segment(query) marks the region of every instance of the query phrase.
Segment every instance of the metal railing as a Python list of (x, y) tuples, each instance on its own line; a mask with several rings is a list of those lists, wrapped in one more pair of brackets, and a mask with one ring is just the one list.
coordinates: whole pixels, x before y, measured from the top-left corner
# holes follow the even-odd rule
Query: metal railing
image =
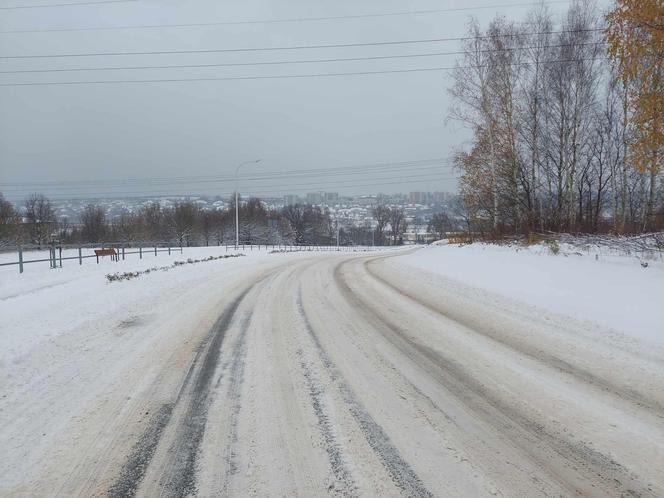
[[(125, 260), (126, 256), (138, 254), (141, 260), (145, 254), (157, 256), (159, 252), (167, 252), (169, 256), (175, 251), (183, 252), (183, 245), (174, 245), (170, 242), (114, 243), (105, 242), (98, 244), (82, 244), (78, 245), (56, 244), (45, 246), (29, 245), (15, 246), (9, 250), (4, 246), (2, 253), (16, 252), (18, 260), (6, 262), (0, 262), (0, 266), (18, 266), (19, 273), (23, 273), (25, 264), (49, 262), (50, 269), (63, 268), (63, 261), (76, 260), (81, 266), (85, 259), (95, 258), (98, 265), (101, 257), (94, 253), (85, 254), (83, 250), (112, 249), (116, 251), (115, 261)], [(284, 252), (353, 251), (358, 249), (354, 246), (320, 245), (315, 244), (255, 243), (240, 243), (237, 250), (248, 251), (261, 250), (262, 248), (276, 252)], [(33, 251), (41, 251), (46, 249), (49, 257), (39, 257), (35, 259), (26, 259), (26, 253)], [(235, 249), (235, 243), (218, 243), (216, 247), (224, 246), (226, 252)], [(77, 250), (75, 255), (63, 255), (63, 250)], [(215, 247), (211, 245), (199, 247)]]
[[(24, 273), (24, 265), (34, 263), (48, 262), (51, 269), (62, 268), (64, 260), (77, 260), (81, 266), (84, 259), (95, 258), (98, 265), (100, 256), (94, 253), (85, 255), (82, 250), (112, 249), (116, 251), (115, 261), (124, 260), (128, 255), (137, 254), (141, 260), (144, 254), (153, 254), (157, 256), (159, 252), (166, 252), (170, 255), (174, 251), (178, 251), (183, 254), (183, 246), (164, 242), (151, 242), (135, 244), (113, 243), (73, 245), (52, 244), (46, 247), (48, 251), (48, 257), (40, 257), (36, 259), (25, 259), (25, 252), (44, 250), (44, 246), (17, 246), (13, 249), (17, 254), (17, 261), (1, 262), (0, 266), (10, 266), (17, 265), (20, 273)], [(71, 249), (77, 250), (77, 254), (73, 256), (63, 255), (63, 251)], [(8, 252), (5, 247), (4, 253)]]

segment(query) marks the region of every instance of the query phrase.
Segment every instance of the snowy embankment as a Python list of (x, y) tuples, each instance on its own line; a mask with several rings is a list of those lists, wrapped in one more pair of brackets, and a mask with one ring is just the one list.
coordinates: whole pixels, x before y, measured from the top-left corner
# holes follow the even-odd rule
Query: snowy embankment
[(506, 246), (476, 243), (468, 245), (434, 245), (398, 258), (400, 262), (456, 281), (468, 286), (477, 287), (534, 306), (581, 321), (587, 321), (623, 334), (649, 342), (664, 343), (664, 261), (656, 257), (647, 261), (598, 247), (581, 250), (568, 244), (561, 244), (556, 255), (545, 243), (531, 246), (513, 245)]

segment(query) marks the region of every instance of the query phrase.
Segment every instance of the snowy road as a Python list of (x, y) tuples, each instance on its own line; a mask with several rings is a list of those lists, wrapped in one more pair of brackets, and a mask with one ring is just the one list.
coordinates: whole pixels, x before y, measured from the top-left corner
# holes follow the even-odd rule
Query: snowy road
[(43, 363), (51, 365), (39, 378), (19, 380), (2, 400), (0, 495), (7, 496), (529, 496), (664, 496), (664, 354), (603, 331), (508, 302), (485, 292), (405, 265), (391, 254), (274, 255), (242, 274), (203, 273), (175, 297), (143, 297), (148, 313), (116, 317), (113, 329), (100, 325), (98, 341), (90, 341), (87, 323), (42, 349)]

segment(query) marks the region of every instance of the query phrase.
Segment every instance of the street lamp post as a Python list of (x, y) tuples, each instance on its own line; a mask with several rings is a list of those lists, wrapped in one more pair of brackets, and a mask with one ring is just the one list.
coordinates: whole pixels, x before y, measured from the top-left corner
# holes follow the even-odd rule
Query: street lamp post
[(335, 212), (336, 224), (336, 250), (339, 251), (339, 240), (340, 230), (338, 212)]
[(239, 245), (239, 220), (238, 197), (239, 181), (238, 177), (239, 171), (243, 165), (259, 163), (261, 159), (256, 160), (246, 161), (239, 164), (236, 169), (235, 176), (235, 228), (236, 234), (235, 249), (237, 252)]

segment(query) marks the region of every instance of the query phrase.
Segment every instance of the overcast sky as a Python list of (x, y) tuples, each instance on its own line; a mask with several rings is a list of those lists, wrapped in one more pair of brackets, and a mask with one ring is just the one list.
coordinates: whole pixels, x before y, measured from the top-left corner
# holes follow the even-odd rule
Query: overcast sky
[[(279, 171), (446, 158), (468, 135), (455, 124), (446, 124), (448, 71), (434, 71), (376, 75), (280, 79), (0, 87), (0, 183), (224, 175), (232, 175), (238, 162), (261, 157), (262, 163), (245, 167), (246, 175)], [(278, 2), (265, 0), (160, 0), (144, 0), (88, 5), (10, 9), (6, 7), (77, 2), (84, 0), (0, 0), (0, 31), (196, 23), (336, 16), (478, 6), (496, 6), (469, 11), (348, 19), (167, 28), (0, 33), (0, 56), (149, 51), (196, 50), (374, 42), (463, 36), (470, 14), (485, 23), (497, 13), (521, 20), (528, 7), (497, 7), (517, 0), (412, 1), (378, 0), (286, 0)], [(122, 66), (214, 64), (359, 57), (459, 50), (458, 41), (424, 44), (275, 51), (12, 59), (0, 59), (1, 70), (50, 69)], [(0, 83), (66, 81), (171, 79), (348, 72), (452, 66), (456, 56), (438, 56), (407, 59), (233, 67), (0, 74)], [(262, 195), (319, 190), (360, 193), (455, 189), (454, 172), (444, 164), (438, 169), (415, 170), (407, 180), (408, 170), (369, 176), (320, 177), (318, 189), (312, 186), (315, 179), (297, 180), (247, 181), (240, 191), (253, 189)], [(166, 193), (183, 190), (183, 186), (135, 184), (113, 190), (119, 194)], [(54, 196), (93, 194), (106, 190), (95, 184), (71, 188), (66, 184), (47, 191)], [(233, 190), (232, 182), (207, 182), (185, 190), (225, 194)], [(0, 187), (9, 198), (22, 197), (33, 185)], [(549, 7), (558, 14), (568, 5), (556, 2)]]

